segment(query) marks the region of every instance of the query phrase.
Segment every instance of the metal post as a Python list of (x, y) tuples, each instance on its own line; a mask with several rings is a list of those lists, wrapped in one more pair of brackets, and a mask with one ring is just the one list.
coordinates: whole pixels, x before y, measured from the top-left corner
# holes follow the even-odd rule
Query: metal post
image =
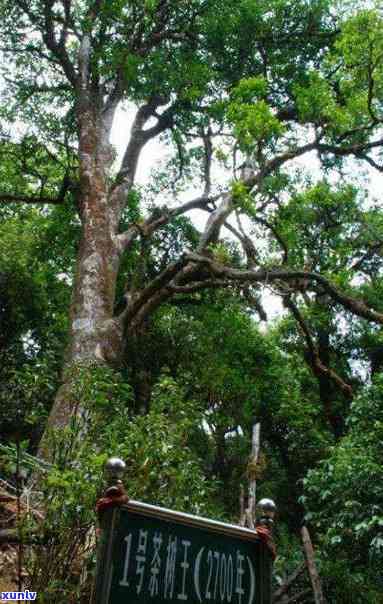
[(261, 567), (260, 574), (262, 585), (261, 589), (262, 593), (262, 600), (261, 604), (271, 604), (272, 598), (272, 558), (275, 558), (276, 552), (274, 543), (272, 533), (276, 511), (276, 506), (273, 500), (265, 498), (259, 501), (256, 508), (257, 514), (256, 529), (263, 542), (267, 546), (260, 549), (260, 561)]
[(101, 501), (108, 505), (110, 502), (110, 508), (109, 506), (101, 512), (99, 519), (101, 533), (97, 551), (96, 573), (91, 592), (90, 604), (108, 604), (110, 592), (112, 576), (112, 558), (115, 529), (117, 524), (120, 511), (118, 505), (113, 505), (113, 498), (123, 493), (123, 485), (121, 479), (126, 467), (124, 462), (118, 458), (110, 458), (107, 462), (105, 468), (108, 486)]

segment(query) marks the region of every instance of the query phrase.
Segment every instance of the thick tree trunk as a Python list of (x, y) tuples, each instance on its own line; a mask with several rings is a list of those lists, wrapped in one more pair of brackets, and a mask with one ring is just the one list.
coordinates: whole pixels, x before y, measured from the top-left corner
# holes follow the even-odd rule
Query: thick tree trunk
[(79, 147), (80, 173), (80, 188), (79, 203), (82, 225), (82, 231), (71, 303), (69, 341), (63, 371), (63, 383), (57, 394), (48, 422), (50, 428), (59, 428), (68, 424), (68, 419), (74, 410), (74, 403), (72, 399), (70, 370), (75, 365), (105, 364), (111, 366), (119, 365), (122, 345), (122, 327), (113, 316), (116, 282), (119, 265), (119, 252), (115, 235), (117, 223), (116, 210), (110, 206), (107, 179), (107, 170), (110, 164), (110, 146), (105, 143), (102, 121), (95, 110), (82, 111), (79, 117), (80, 142)]

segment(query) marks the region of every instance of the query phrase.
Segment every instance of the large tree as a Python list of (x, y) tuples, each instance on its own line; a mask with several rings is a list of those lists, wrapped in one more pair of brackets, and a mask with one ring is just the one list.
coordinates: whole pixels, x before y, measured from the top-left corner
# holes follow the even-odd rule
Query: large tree
[[(1, 1), (2, 100), (1, 182), (1, 204), (41, 204), (46, 212), (51, 205), (66, 205), (81, 224), (70, 314), (70, 330), (63, 377), (50, 417), (50, 427), (66, 425), (76, 403), (72, 392), (73, 366), (96, 364), (118, 367), (131, 342), (136, 341), (146, 320), (163, 303), (177, 297), (193, 296), (201, 289), (237, 285), (260, 312), (258, 291), (264, 283), (285, 297), (303, 291), (328, 297), (345, 310), (373, 323), (383, 324), (383, 313), (376, 304), (355, 295), (348, 278), (333, 280), (331, 270), (307, 263), (304, 254), (294, 254), (293, 243), (279, 232), (278, 225), (286, 201), (305, 185), (293, 161), (313, 152), (319, 157), (323, 178), (352, 158), (357, 168), (363, 162), (382, 172), (380, 161), (383, 88), (383, 32), (380, 10), (364, 9), (343, 15), (330, 0), (242, 0), (234, 4), (225, 0), (30, 0)], [(196, 208), (207, 215), (205, 226), (184, 248), (180, 245), (147, 266), (154, 248), (160, 249), (167, 229)], [(135, 187), (138, 162), (144, 160), (146, 143), (161, 135), (174, 155), (147, 191)], [(110, 135), (117, 110), (125, 102), (131, 102), (136, 110), (120, 165), (116, 166)], [(382, 239), (366, 238), (352, 262), (360, 265), (379, 255)], [(237, 239), (242, 254), (233, 254), (221, 240), (224, 231)], [(185, 202), (184, 191), (192, 182), (201, 192)], [(271, 256), (264, 253), (264, 236), (272, 237), (274, 247)], [(214, 169), (218, 160), (227, 171)]]

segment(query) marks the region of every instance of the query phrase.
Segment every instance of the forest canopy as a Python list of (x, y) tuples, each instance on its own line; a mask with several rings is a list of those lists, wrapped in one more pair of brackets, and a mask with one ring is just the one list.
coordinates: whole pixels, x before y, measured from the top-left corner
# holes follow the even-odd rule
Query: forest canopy
[[(383, 209), (380, 194), (383, 165), (383, 15), (380, 3), (324, 0), (103, 0), (0, 0), (0, 176), (0, 473), (7, 485), (14, 485), (15, 442), (22, 445), (25, 490), (33, 482), (44, 512), (31, 521), (49, 545), (28, 557), (28, 580), (48, 601), (82, 601), (77, 562), (91, 566), (93, 552), (83, 551), (94, 523), (93, 504), (100, 491), (103, 463), (111, 453), (126, 459), (128, 494), (150, 502), (236, 522), (240, 487), (245, 484), (253, 423), (261, 422), (262, 471), (258, 481), (259, 493), (277, 500), (279, 556), (275, 568), (276, 581), (294, 568), (301, 556), (297, 535), (302, 522), (310, 524), (328, 602), (377, 602), (382, 590), (383, 523), (382, 428), (383, 307), (382, 294)], [(111, 144), (112, 128), (119, 130), (122, 151)], [(154, 160), (150, 143), (161, 144), (161, 161)], [(137, 177), (138, 166), (145, 165), (150, 176), (143, 182)], [(276, 299), (282, 311), (270, 321)], [(121, 117), (124, 107), (133, 118)], [(369, 179), (379, 184), (371, 191)]]

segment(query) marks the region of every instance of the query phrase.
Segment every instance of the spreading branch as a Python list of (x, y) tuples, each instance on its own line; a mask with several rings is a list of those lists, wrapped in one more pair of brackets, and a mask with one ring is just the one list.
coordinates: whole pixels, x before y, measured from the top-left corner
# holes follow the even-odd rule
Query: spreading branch
[(280, 281), (287, 283), (293, 280), (304, 279), (310, 282), (314, 285), (319, 285), (330, 295), (333, 300), (341, 305), (347, 310), (356, 315), (379, 324), (383, 324), (383, 314), (368, 307), (365, 303), (346, 294), (341, 291), (323, 276), (319, 274), (311, 272), (299, 270), (276, 268), (253, 270), (238, 269), (218, 263), (209, 257), (196, 253), (189, 253), (186, 256), (190, 261), (207, 266), (212, 274), (220, 278), (226, 278), (234, 282), (256, 282), (265, 284)]
[(321, 359), (318, 348), (314, 341), (307, 324), (297, 306), (292, 300), (290, 296), (286, 296), (284, 301), (285, 305), (291, 312), (298, 324), (305, 338), (310, 357), (310, 363), (314, 372), (328, 377), (348, 398), (352, 398), (354, 393), (352, 387), (348, 384), (331, 368), (326, 366)]

